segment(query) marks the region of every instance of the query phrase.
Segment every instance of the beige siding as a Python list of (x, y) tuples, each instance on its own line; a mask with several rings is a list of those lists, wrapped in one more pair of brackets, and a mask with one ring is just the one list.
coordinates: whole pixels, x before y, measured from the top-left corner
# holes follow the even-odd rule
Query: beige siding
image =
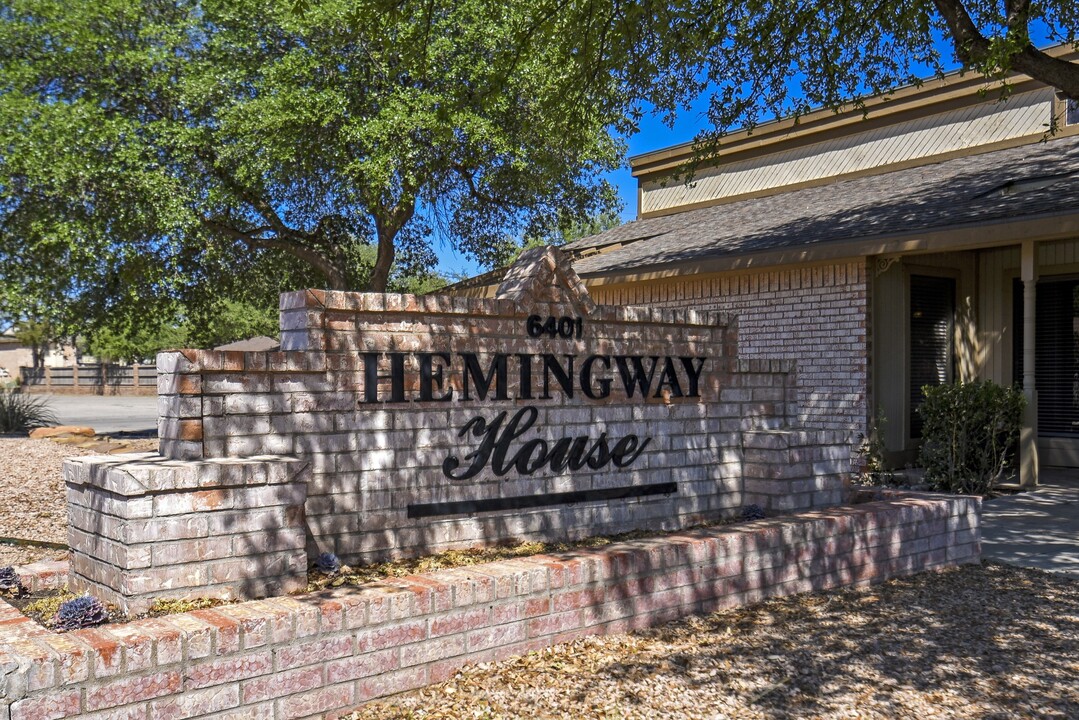
[(850, 174), (1024, 137), (1040, 135), (1047, 131), (1053, 113), (1053, 92), (1044, 89), (1014, 96), (1004, 104), (988, 101), (982, 104), (895, 124), (757, 158), (727, 163), (720, 168), (700, 172), (690, 185), (674, 180), (644, 182), (640, 189), (640, 213), (644, 214)]
[(1020, 254), (1018, 246), (982, 251), (979, 255), (979, 316), (980, 338), (979, 377), (1003, 384), (1011, 384), (1012, 380), (1012, 282), (1019, 274)]
[[(1018, 246), (980, 251), (978, 269), (980, 281), (978, 290), (980, 358), (979, 377), (1003, 384), (1012, 384), (1012, 369), (1013, 320), (1012, 316), (1013, 294), (1013, 281), (1020, 275), (1020, 251)], [(1041, 277), (1079, 273), (1079, 239), (1039, 244), (1038, 249), (1038, 269)]]
[(907, 342), (906, 319), (909, 313), (909, 295), (901, 263), (895, 263), (885, 270), (879, 266), (873, 281), (873, 343), (872, 374), (874, 382), (872, 417), (881, 415), (885, 421), (880, 429), (886, 449), (894, 452), (906, 448), (907, 431), (905, 419), (905, 383), (900, 381), (906, 374)]
[(1038, 261), (1045, 274), (1064, 274), (1059, 271), (1072, 272), (1068, 269), (1060, 266), (1079, 265), (1079, 239), (1039, 244), (1038, 250)]
[[(1020, 275), (1020, 249), (1015, 247), (982, 251), (979, 255), (979, 319), (982, 360), (979, 376), (1006, 385), (1013, 382), (1013, 339), (1015, 331), (1013, 313), (1013, 283)], [(1037, 251), (1039, 277), (1044, 279), (1056, 276), (1079, 273), (1079, 239), (1039, 244)], [(1047, 466), (1059, 465), (1073, 467), (1079, 465), (1079, 441), (1067, 438), (1042, 438), (1038, 442), (1040, 463)]]

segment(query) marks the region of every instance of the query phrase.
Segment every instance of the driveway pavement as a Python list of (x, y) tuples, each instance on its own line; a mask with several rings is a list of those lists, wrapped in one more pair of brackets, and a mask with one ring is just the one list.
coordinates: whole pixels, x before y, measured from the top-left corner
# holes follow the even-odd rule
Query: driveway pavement
[(105, 434), (121, 432), (157, 432), (157, 396), (41, 395), (58, 418), (60, 424), (71, 425), (87, 425), (93, 427), (96, 432)]
[(984, 557), (1016, 565), (1063, 573), (1079, 578), (1079, 469), (1045, 469), (1042, 473), (1042, 483), (1036, 490), (983, 502), (982, 520)]

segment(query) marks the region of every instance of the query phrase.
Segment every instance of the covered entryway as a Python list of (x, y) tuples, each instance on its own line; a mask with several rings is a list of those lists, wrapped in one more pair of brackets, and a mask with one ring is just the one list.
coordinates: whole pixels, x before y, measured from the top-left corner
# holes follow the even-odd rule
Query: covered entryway
[[(1037, 436), (1040, 462), (1050, 466), (1079, 466), (1079, 274), (1043, 275), (1036, 284), (1035, 361), (1035, 384), (1037, 392)], [(1013, 342), (1013, 382), (1023, 385), (1023, 348), (1024, 326), (1020, 281), (1016, 280), (1013, 286), (1013, 313), (1016, 329)]]

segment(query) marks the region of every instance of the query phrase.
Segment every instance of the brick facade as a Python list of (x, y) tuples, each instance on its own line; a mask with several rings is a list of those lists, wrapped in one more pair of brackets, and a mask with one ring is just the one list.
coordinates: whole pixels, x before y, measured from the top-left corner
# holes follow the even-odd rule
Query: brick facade
[[(882, 498), (855, 505), (584, 550), (448, 570), (306, 595), (270, 599), (61, 634), (43, 629), (0, 601), (0, 720), (114, 719), (123, 718), (293, 719), (336, 716), (363, 702), (447, 679), (464, 664), (505, 658), (587, 635), (622, 632), (766, 598), (851, 584), (868, 584), (925, 570), (979, 560), (979, 499), (885, 493)], [(55, 583), (57, 571), (45, 567), (45, 578), (27, 577), (31, 585)]]
[(868, 383), (868, 293), (866, 268), (864, 260), (826, 265), (698, 279), (693, 277), (607, 288), (601, 285), (589, 288), (594, 300), (601, 304), (681, 308), (729, 313), (737, 319), (738, 357), (787, 359), (795, 361), (798, 389), (798, 419), (807, 426), (846, 431), (854, 438), (866, 428)]

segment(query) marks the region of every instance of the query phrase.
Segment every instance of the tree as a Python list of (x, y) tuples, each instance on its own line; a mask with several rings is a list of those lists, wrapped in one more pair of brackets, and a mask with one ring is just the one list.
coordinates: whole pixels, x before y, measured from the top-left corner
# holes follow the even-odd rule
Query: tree
[(193, 310), (177, 306), (171, 314), (139, 318), (133, 321), (125, 318), (93, 328), (86, 337), (86, 346), (90, 354), (102, 361), (152, 362), (157, 353), (164, 350), (188, 347), (210, 348), (231, 342), (261, 335), (276, 336), (278, 332), (278, 314), (276, 304), (260, 306), (228, 299), (222, 299)]
[(183, 348), (189, 346), (186, 328), (173, 322), (155, 322), (151, 319), (138, 325), (121, 324), (107, 325), (94, 329), (84, 342), (87, 352), (101, 362), (110, 363), (119, 361), (134, 362), (145, 362), (153, 359), (162, 350)]
[(621, 218), (615, 212), (604, 212), (582, 219), (570, 217), (564, 217), (562, 222), (546, 235), (526, 240), (526, 248), (544, 245), (552, 245), (561, 246), (582, 238), (590, 236), (621, 225)]
[(31, 350), (31, 363), (34, 370), (40, 370), (44, 368), (44, 362), (50, 346), (54, 341), (58, 339), (59, 335), (52, 323), (47, 320), (37, 319), (27, 319), (15, 324), (14, 337), (23, 345), (29, 346)]
[[(712, 127), (698, 138), (701, 151), (710, 150), (731, 128), (752, 130), (760, 122), (803, 114), (818, 108), (863, 107), (866, 98), (887, 93), (958, 65), (981, 74), (1007, 94), (1009, 72), (1023, 72), (1079, 102), (1079, 65), (1058, 50), (1078, 50), (1079, 5), (1071, 0), (798, 0), (792, 2), (695, 0), (565, 3), (558, 0), (539, 0), (534, 12), (538, 23), (554, 12), (573, 29), (574, 69), (582, 86), (614, 73), (630, 97), (646, 101), (669, 119), (702, 96), (710, 97), (707, 114)], [(1061, 44), (1061, 49), (1047, 52), (1036, 47), (1032, 39)], [(629, 106), (630, 117), (639, 118), (641, 109)]]
[[(5, 0), (0, 13), (0, 257), (64, 278), (64, 288), (41, 293), (75, 308), (68, 315), (139, 313), (160, 299), (162, 311), (183, 294), (217, 295), (205, 288), (237, 284), (246, 293), (264, 277), (279, 291), (278, 269), (304, 285), (384, 291), (397, 266), (405, 277), (434, 264), (430, 242), (434, 233), (486, 264), (495, 264), (510, 250), (503, 237), (538, 233), (563, 212), (581, 218), (616, 207), (615, 193), (601, 175), (618, 164), (623, 147), (607, 129), (623, 126), (621, 89), (614, 78), (581, 88), (559, 66), (568, 53), (558, 39), (570, 29), (553, 17), (531, 36), (527, 54), (513, 43), (532, 23), (531, 10), (517, 4), (482, 0), (379, 1), (117, 0), (90, 3), (53, 0)], [(365, 248), (376, 249), (369, 265), (363, 262)]]

